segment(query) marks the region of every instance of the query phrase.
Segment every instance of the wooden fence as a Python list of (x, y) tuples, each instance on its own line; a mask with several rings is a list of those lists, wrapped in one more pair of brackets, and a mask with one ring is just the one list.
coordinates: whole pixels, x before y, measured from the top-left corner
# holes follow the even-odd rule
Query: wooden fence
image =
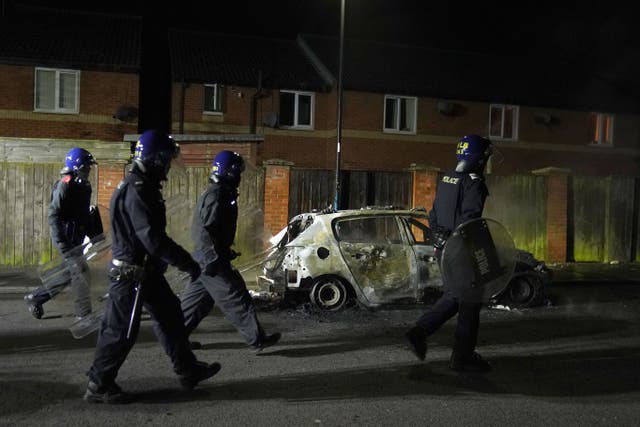
[[(411, 207), (412, 183), (411, 173), (402, 172), (380, 172), (344, 171), (341, 176), (340, 209), (358, 209), (368, 206), (385, 206), (390, 205), (408, 208)], [(289, 214), (290, 218), (300, 213), (323, 209), (333, 205), (335, 194), (335, 171), (292, 169), (290, 177), (289, 204)]]
[[(618, 261), (639, 261), (639, 183), (636, 177), (576, 177), (569, 179), (568, 222), (568, 260), (601, 262)], [(61, 164), (52, 162), (30, 163), (0, 162), (0, 266), (34, 265), (48, 261), (57, 255), (51, 244), (47, 216), (51, 187), (58, 177)], [(546, 249), (546, 192), (545, 177), (531, 175), (499, 176), (487, 175), (487, 184), (490, 192), (484, 215), (502, 222), (514, 238), (516, 246), (543, 260)], [(370, 205), (392, 205), (410, 207), (412, 182), (410, 173), (352, 172), (345, 175), (341, 196), (343, 208), (359, 208)], [(187, 249), (192, 250), (191, 221), (196, 199), (208, 184), (209, 167), (190, 167), (181, 170), (173, 169), (163, 192), (170, 208), (168, 233)], [(264, 183), (264, 169), (258, 168), (244, 172), (239, 197), (240, 214), (236, 249), (248, 257), (260, 252), (268, 237), (263, 229)], [(302, 212), (325, 208), (333, 202), (335, 184), (333, 171), (294, 169), (291, 174), (289, 208), (290, 217)], [(91, 179), (95, 184), (98, 165)]]

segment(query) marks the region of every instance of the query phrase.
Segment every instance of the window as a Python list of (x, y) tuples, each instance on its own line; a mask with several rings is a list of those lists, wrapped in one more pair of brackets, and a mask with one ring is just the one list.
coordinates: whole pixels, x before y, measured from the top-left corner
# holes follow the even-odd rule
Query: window
[(385, 95), (384, 116), (384, 131), (404, 133), (416, 133), (416, 121), (417, 99), (414, 97), (408, 97)]
[(204, 103), (203, 110), (206, 115), (208, 113), (219, 114), (223, 112), (223, 100), (224, 86), (216, 84), (204, 84)]
[(398, 225), (394, 217), (371, 217), (365, 218), (342, 220), (336, 224), (337, 240), (352, 243), (385, 244), (396, 244), (403, 243)]
[(308, 92), (280, 91), (280, 103), (279, 126), (286, 128), (313, 129), (314, 103), (315, 97), (314, 93)]
[(613, 133), (614, 119), (613, 115), (598, 113), (593, 113), (591, 116), (591, 129), (590, 133), (591, 143), (597, 145), (612, 145), (613, 141)]
[(489, 138), (494, 138), (516, 140), (518, 136), (518, 124), (519, 106), (492, 104), (490, 108)]
[(79, 85), (80, 72), (75, 70), (48, 69), (46, 68), (35, 68), (35, 75), (34, 106), (34, 111), (41, 112), (67, 113), (69, 114), (78, 113)]

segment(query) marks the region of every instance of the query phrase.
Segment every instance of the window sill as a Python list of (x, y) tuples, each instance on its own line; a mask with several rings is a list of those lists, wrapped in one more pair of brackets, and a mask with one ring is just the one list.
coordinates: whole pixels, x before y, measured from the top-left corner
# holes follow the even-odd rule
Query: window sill
[(402, 131), (391, 129), (383, 129), (383, 133), (389, 134), (406, 135), (416, 135), (416, 131)]
[(289, 126), (284, 126), (280, 125), (279, 127), (278, 125), (278, 129), (287, 130), (292, 130), (309, 131), (313, 131), (314, 129), (313, 127), (309, 127)]
[(222, 111), (203, 111), (203, 115), (210, 115), (221, 116), (225, 113)]
[(79, 111), (74, 111), (54, 110), (33, 110), (34, 113), (53, 114), (75, 115), (79, 115)]

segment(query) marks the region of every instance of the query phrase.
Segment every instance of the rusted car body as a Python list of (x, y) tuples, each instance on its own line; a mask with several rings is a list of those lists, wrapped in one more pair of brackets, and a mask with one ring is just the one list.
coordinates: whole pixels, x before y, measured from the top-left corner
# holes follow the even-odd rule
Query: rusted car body
[[(432, 232), (428, 226), (427, 213), (423, 210), (401, 210), (374, 208), (323, 213), (303, 213), (292, 218), (287, 227), (272, 239), (274, 246), (265, 261), (258, 279), (258, 286), (286, 297), (295, 293), (308, 294), (310, 301), (322, 310), (337, 310), (354, 300), (367, 307), (374, 307), (390, 303), (423, 302), (427, 291), (442, 288), (441, 275), (434, 253)], [(539, 304), (542, 300), (545, 284), (550, 281), (550, 271), (526, 252), (518, 251), (516, 270), (506, 289), (495, 297), (495, 302), (502, 302), (521, 307)]]

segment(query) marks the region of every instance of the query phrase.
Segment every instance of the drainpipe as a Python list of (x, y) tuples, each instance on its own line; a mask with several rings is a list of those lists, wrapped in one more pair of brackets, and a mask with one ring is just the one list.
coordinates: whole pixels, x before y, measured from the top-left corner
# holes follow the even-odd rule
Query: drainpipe
[(261, 96), (262, 88), (262, 72), (260, 69), (258, 72), (258, 78), (257, 91), (252, 97), (250, 108), (250, 134), (256, 134), (257, 110), (257, 103)]
[(186, 89), (189, 85), (189, 84), (183, 81), (181, 84), (181, 88), (180, 111), (179, 126), (178, 133), (180, 134), (184, 134), (185, 107)]

